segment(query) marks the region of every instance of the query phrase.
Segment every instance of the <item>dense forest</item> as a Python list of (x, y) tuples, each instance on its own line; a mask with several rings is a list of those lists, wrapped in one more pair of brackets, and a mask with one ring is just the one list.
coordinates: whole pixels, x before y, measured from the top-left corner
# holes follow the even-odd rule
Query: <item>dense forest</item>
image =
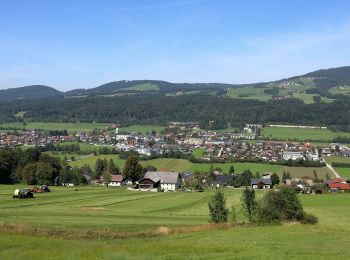
[(28, 100), (4, 103), (0, 104), (0, 122), (19, 121), (14, 115), (21, 111), (26, 111), (24, 118), (32, 121), (81, 122), (118, 122), (124, 125), (137, 124), (164, 124), (171, 121), (195, 121), (200, 123), (201, 127), (206, 128), (220, 129), (225, 128), (229, 125), (234, 126), (241, 126), (248, 122), (255, 123), (287, 123), (305, 125), (323, 125), (344, 130), (350, 130), (350, 101), (340, 101), (329, 103), (305, 104), (301, 101), (296, 99), (276, 100), (265, 102), (252, 100), (225, 98), (213, 95), (187, 95), (175, 97), (171, 97), (156, 95), (140, 95), (104, 98), (106, 97), (73, 98), (67, 99), (62, 97), (39, 99), (34, 101)]

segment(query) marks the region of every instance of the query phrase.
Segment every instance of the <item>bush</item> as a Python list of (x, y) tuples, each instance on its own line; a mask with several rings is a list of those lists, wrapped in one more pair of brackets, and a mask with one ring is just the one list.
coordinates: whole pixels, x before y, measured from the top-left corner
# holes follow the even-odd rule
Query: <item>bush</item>
[(312, 214), (306, 213), (304, 213), (304, 217), (301, 221), (300, 223), (303, 224), (317, 224), (318, 222), (318, 221), (317, 217)]
[(281, 222), (281, 218), (280, 213), (276, 208), (271, 206), (271, 205), (266, 204), (266, 202), (262, 200), (260, 200), (257, 204), (252, 221), (253, 222), (259, 224), (280, 224)]
[(246, 188), (243, 192), (242, 198), (241, 198), (244, 211), (245, 214), (249, 220), (250, 221), (252, 221), (253, 217), (255, 212), (254, 212), (256, 207), (255, 192), (253, 189), (248, 189), (246, 186)]
[(229, 220), (232, 225), (236, 225), (237, 224), (237, 220), (236, 211), (234, 206), (231, 206), (231, 208), (229, 212)]
[(209, 209), (210, 221), (212, 223), (220, 223), (227, 222), (229, 210), (225, 207), (226, 201), (224, 195), (221, 191), (217, 190), (215, 194), (211, 199), (208, 204)]

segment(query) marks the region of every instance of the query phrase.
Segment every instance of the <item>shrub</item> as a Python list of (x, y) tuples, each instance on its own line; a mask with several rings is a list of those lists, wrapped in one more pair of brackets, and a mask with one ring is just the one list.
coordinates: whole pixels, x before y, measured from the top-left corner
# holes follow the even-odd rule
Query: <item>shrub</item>
[(318, 221), (317, 217), (312, 214), (306, 213), (304, 213), (304, 217), (301, 221), (300, 223), (303, 224), (317, 224), (318, 222)]
[(236, 225), (237, 224), (237, 220), (236, 211), (234, 206), (231, 206), (231, 208), (229, 212), (229, 220), (232, 225)]
[(259, 224), (280, 224), (281, 222), (281, 218), (280, 214), (276, 208), (268, 204), (263, 200), (259, 200), (256, 206), (256, 207), (252, 221), (253, 222)]
[(254, 214), (255, 209), (256, 207), (255, 192), (253, 189), (249, 189), (246, 187), (247, 188), (243, 191), (242, 200), (242, 204), (245, 214), (249, 220), (250, 221), (252, 221)]
[(217, 190), (215, 194), (211, 199), (208, 204), (209, 209), (210, 221), (210, 222), (215, 223), (220, 223), (227, 222), (229, 212), (225, 205), (226, 203), (226, 199), (225, 201), (224, 195), (221, 191)]

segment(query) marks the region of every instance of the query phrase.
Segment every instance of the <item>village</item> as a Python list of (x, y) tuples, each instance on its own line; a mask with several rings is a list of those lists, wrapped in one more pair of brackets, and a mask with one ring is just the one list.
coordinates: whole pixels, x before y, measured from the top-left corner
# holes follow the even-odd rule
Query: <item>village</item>
[(103, 147), (113, 148), (117, 151), (133, 151), (141, 156), (162, 155), (170, 152), (174, 153), (191, 154), (194, 150), (199, 149), (203, 151), (199, 159), (200, 160), (209, 162), (214, 161), (226, 161), (230, 162), (239, 161), (250, 161), (255, 162), (278, 163), (297, 161), (310, 161), (316, 163), (323, 163), (322, 157), (326, 156), (337, 155), (346, 157), (350, 157), (350, 150), (347, 146), (337, 143), (331, 143), (327, 146), (317, 147), (310, 143), (302, 143), (298, 142), (265, 140), (260, 139), (258, 134), (262, 126), (253, 124), (248, 124), (242, 129), (238, 129), (233, 132), (202, 130), (194, 123), (186, 123), (172, 122), (163, 132), (139, 133), (134, 133), (120, 132), (118, 125), (112, 124), (104, 129), (95, 130), (91, 132), (85, 132), (61, 135), (51, 134), (47, 131), (32, 129), (17, 131), (4, 130), (0, 131), (0, 147), (34, 146), (43, 147), (49, 145), (54, 145), (74, 143), (88, 144), (97, 149)]

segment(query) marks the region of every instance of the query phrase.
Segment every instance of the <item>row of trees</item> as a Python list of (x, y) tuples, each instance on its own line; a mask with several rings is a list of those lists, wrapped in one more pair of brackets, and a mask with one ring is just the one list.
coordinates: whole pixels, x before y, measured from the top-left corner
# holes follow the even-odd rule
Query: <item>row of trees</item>
[(134, 155), (128, 157), (122, 171), (111, 158), (108, 162), (106, 159), (98, 159), (93, 171), (90, 166), (86, 165), (82, 167), (70, 167), (66, 162), (42, 152), (36, 148), (31, 148), (26, 150), (16, 149), (7, 149), (0, 149), (0, 183), (3, 184), (9, 183), (39, 184), (56, 185), (68, 183), (72, 183), (77, 184), (82, 183), (86, 183), (87, 179), (100, 177), (106, 181), (109, 180), (112, 174), (123, 174), (124, 178), (134, 182), (143, 177), (146, 171), (156, 171), (156, 168), (152, 166), (142, 167), (138, 157)]

